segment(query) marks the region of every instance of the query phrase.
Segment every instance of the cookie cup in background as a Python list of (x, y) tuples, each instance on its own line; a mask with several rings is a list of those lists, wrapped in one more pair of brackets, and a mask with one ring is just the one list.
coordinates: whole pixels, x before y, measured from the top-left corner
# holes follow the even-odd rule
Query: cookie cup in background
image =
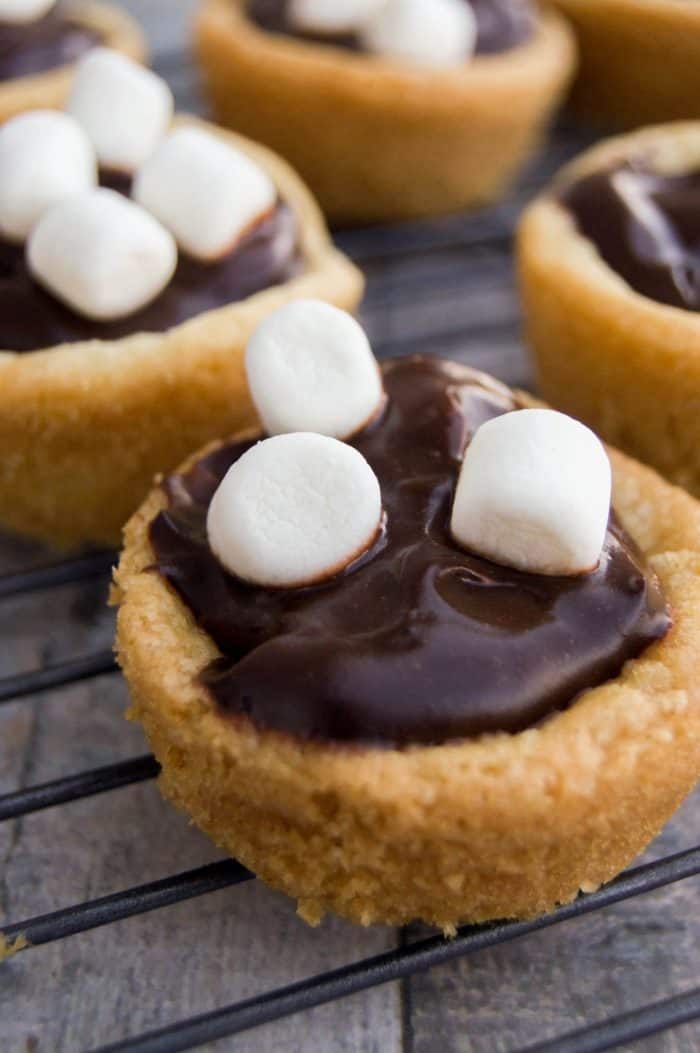
[(555, 6), (571, 21), (577, 36), (580, 59), (578, 75), (574, 85), (572, 100), (574, 107), (581, 116), (604, 126), (633, 127), (654, 122), (700, 117), (700, 9), (697, 4), (683, 0), (555, 0)]
[(264, 316), (287, 301), (305, 297), (322, 299), (351, 311), (358, 305), (364, 284), (357, 269), (332, 245), (322, 217), (311, 195), (287, 164), (259, 145), (188, 118), (177, 123), (194, 123), (222, 137), (250, 155), (275, 181), (280, 200), (290, 205), (296, 217), (303, 271), (296, 277), (231, 304), (205, 312), (163, 333), (139, 333), (114, 341), (94, 340), (24, 353), (0, 352), (0, 384), (3, 394), (0, 412), (0, 525), (65, 547), (83, 542), (117, 543), (121, 528), (148, 491), (156, 474), (173, 469), (191, 450), (216, 436), (253, 423), (256, 418), (245, 380), (243, 357), (248, 337)]
[[(93, 32), (99, 39), (97, 43), (121, 52), (134, 60), (144, 62), (147, 58), (147, 47), (145, 38), (136, 21), (118, 6), (97, 0), (74, 0), (64, 8), (75, 23)], [(71, 84), (74, 68), (73, 64), (62, 66), (37, 74), (4, 81), (0, 83), (0, 123), (24, 111), (39, 108), (59, 109), (65, 103)]]
[(337, 47), (266, 32), (249, 20), (244, 0), (203, 0), (196, 26), (197, 48), (217, 120), (276, 149), (298, 169), (331, 219), (343, 223), (397, 220), (449, 212), (499, 198), (535, 148), (546, 123), (561, 98), (573, 70), (575, 50), (571, 34), (559, 15), (543, 13), (532, 41), (501, 54), (481, 56), (454, 70), (425, 70)]
[(131, 717), (140, 722), (162, 767), (161, 790), (225, 850), (297, 901), (302, 917), (314, 924), (329, 910), (361, 923), (404, 923), (419, 918), (451, 933), (459, 922), (537, 915), (614, 877), (648, 844), (700, 776), (700, 693), (696, 673), (700, 652), (700, 505), (647, 469), (613, 451), (614, 499), (620, 520), (642, 548), (661, 581), (674, 613), (671, 634), (625, 666), (618, 678), (582, 694), (569, 709), (524, 732), (397, 750), (302, 741), (278, 732), (256, 730), (247, 717), (223, 716), (197, 677), (219, 652), (174, 591), (154, 570), (149, 525), (166, 504), (165, 492), (156, 488), (125, 529), (125, 548), (116, 577), (114, 599), (119, 605), (117, 650), (132, 696)]
[(528, 343), (535, 359), (540, 389), (550, 404), (582, 420), (601, 435), (700, 496), (700, 313), (662, 304), (633, 290), (602, 258), (594, 245), (578, 231), (574, 218), (556, 197), (560, 188), (577, 179), (625, 160), (641, 159), (666, 175), (700, 168), (700, 123), (678, 123), (653, 127), (605, 141), (562, 170), (552, 186), (525, 211), (518, 234), (519, 271)]

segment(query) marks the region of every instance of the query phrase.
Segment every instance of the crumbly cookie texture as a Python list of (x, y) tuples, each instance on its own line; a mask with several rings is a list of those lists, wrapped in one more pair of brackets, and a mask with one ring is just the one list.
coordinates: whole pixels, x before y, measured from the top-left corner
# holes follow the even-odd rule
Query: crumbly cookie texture
[(139, 333), (117, 341), (92, 341), (21, 354), (0, 351), (0, 387), (3, 393), (0, 420), (0, 524), (65, 547), (85, 541), (116, 543), (122, 526), (147, 493), (156, 473), (172, 470), (188, 453), (213, 437), (253, 424), (256, 418), (245, 377), (244, 352), (249, 336), (261, 320), (276, 307), (300, 297), (319, 298), (351, 311), (358, 305), (364, 284), (359, 271), (332, 245), (322, 217), (311, 195), (288, 165), (263, 147), (200, 122), (194, 122), (245, 150), (272, 177), (282, 198), (296, 213), (305, 269), (298, 277), (233, 304), (204, 313), (164, 333)]
[[(104, 46), (112, 48), (138, 61), (145, 62), (148, 56), (146, 41), (138, 24), (124, 11), (101, 0), (75, 0), (70, 7), (71, 16), (75, 21), (100, 35)], [(3, 82), (0, 86), (0, 123), (23, 111), (40, 108), (61, 108), (67, 99), (73, 75), (74, 66), (68, 65), (36, 75)]]
[(519, 270), (529, 344), (535, 358), (542, 392), (551, 404), (586, 422), (604, 438), (658, 469), (673, 481), (700, 495), (700, 313), (663, 305), (637, 293), (603, 261), (594, 245), (579, 234), (571, 216), (555, 197), (558, 185), (630, 157), (638, 157), (668, 175), (700, 166), (700, 123), (685, 122), (655, 127), (601, 143), (562, 171), (552, 188), (533, 203), (524, 214), (518, 236)]
[(500, 55), (479, 57), (459, 68), (436, 71), (415, 68), (389, 60), (261, 31), (245, 15), (243, 0), (204, 0), (197, 23), (197, 46), (218, 121), (270, 145), (290, 160), (310, 185), (325, 212), (339, 222), (392, 220), (440, 213), (486, 202), (500, 196), (538, 141), (543, 127), (567, 86), (573, 68), (575, 51), (571, 33), (558, 15), (545, 14), (532, 42)]
[(633, 127), (656, 122), (700, 117), (700, 10), (697, 4), (683, 0), (554, 0), (554, 5), (571, 21), (577, 37), (580, 59), (578, 76), (574, 84), (572, 99), (574, 107), (586, 118), (606, 126)]
[(404, 923), (418, 917), (451, 933), (459, 922), (534, 916), (610, 880), (646, 846), (694, 785), (700, 773), (700, 693), (696, 673), (700, 652), (700, 505), (648, 469), (613, 451), (616, 510), (658, 573), (673, 609), (675, 625), (668, 636), (625, 667), (617, 679), (585, 693), (570, 709), (525, 732), (404, 750), (350, 749), (300, 741), (222, 716), (196, 677), (218, 651), (164, 579), (146, 569), (154, 562), (147, 528), (167, 499), (156, 489), (126, 527), (124, 552), (115, 580), (114, 599), (119, 605), (117, 652), (132, 694), (131, 717), (142, 723), (162, 767), (161, 790), (219, 844), (273, 886), (297, 899), (301, 916), (314, 925), (329, 910), (361, 923)]

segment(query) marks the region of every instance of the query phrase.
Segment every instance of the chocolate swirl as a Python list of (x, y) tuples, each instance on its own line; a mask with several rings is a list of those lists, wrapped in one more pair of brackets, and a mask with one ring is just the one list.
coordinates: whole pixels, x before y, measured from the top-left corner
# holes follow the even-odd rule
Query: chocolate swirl
[(560, 194), (561, 203), (571, 212), (582, 235), (593, 242), (604, 261), (636, 291), (660, 303), (693, 311), (700, 311), (700, 171), (676, 175), (661, 175), (637, 164), (625, 163), (589, 174), (567, 185)]
[(209, 501), (226, 470), (254, 441), (227, 443), (165, 483), (168, 505), (149, 528), (157, 570), (172, 586), (223, 654), (201, 676), (223, 714), (249, 717), (260, 729), (273, 729), (305, 739), (386, 746), (444, 742), (489, 732), (524, 730), (571, 703), (579, 693), (617, 675), (624, 664), (666, 633), (671, 623), (660, 585), (623, 529), (612, 518), (598, 570), (580, 578), (556, 578), (523, 574), (462, 551), (453, 543), (447, 526), (463, 448), (481, 422), (517, 407), (509, 390), (462, 366), (420, 356), (388, 362), (383, 369), (389, 401), (385, 417), (352, 440), (379, 477), (387, 519), (386, 535), (370, 554), (328, 583), (304, 589), (274, 591), (248, 586), (224, 571), (207, 546), (205, 523)]

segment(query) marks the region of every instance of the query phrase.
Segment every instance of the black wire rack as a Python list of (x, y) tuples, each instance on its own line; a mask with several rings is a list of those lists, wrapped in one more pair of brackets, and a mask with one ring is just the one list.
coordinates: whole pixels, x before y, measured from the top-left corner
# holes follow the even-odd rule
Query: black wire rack
[[(462, 927), (451, 941), (438, 937), (408, 939), (395, 949), (169, 1026), (104, 1046), (92, 1053), (175, 1053), (256, 1027), (492, 947), (700, 875), (700, 845), (628, 871), (603, 888), (536, 920)], [(507, 266), (514, 222), (525, 199), (560, 162), (581, 146), (581, 137), (561, 131), (546, 156), (531, 171), (517, 195), (493, 209), (468, 216), (453, 216), (439, 221), (339, 232), (337, 242), (368, 271), (370, 282), (364, 313), (370, 331), (388, 308), (400, 312), (417, 296), (431, 298), (436, 283), (452, 282), (459, 297), (463, 263), (475, 275), (490, 267), (489, 254), (498, 249), (500, 267)], [(0, 931), (8, 951), (17, 953), (251, 880), (254, 876), (236, 861), (226, 859), (43, 915), (8, 923)], [(594, 1053), (629, 1045), (643, 1038), (700, 1018), (700, 992), (698, 988), (522, 1049), (518, 1053)], [(158, 775), (157, 761), (148, 754), (0, 795), (0, 821), (17, 820), (29, 814), (152, 779)], [(439, 351), (493, 338), (517, 340), (518, 318), (496, 305), (494, 316), (471, 318), (458, 326), (437, 326), (415, 338), (383, 332), (375, 346), (380, 355), (420, 349)], [(73, 557), (44, 567), (0, 575), (0, 601), (76, 583), (107, 578), (116, 556), (109, 551)], [(31, 697), (50, 688), (59, 689), (91, 677), (118, 672), (110, 651), (102, 651), (0, 680), (0, 703)], [(456, 254), (438, 275), (429, 264), (398, 276), (384, 265), (431, 257), (436, 251)]]

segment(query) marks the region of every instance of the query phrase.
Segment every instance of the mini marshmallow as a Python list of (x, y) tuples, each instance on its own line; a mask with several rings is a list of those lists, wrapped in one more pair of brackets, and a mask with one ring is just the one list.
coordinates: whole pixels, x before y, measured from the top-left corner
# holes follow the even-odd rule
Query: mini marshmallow
[(245, 360), (248, 381), (253, 400), (266, 431), (271, 434), (308, 430), (343, 439), (359, 430), (378, 413), (385, 400), (380, 372), (363, 329), (349, 314), (324, 302), (299, 299), (274, 311), (257, 327), (248, 343)]
[(389, 0), (359, 28), (361, 41), (367, 50), (391, 58), (430, 68), (449, 68), (465, 63), (470, 59), (476, 48), (478, 26), (472, 7), (464, 0)]
[(334, 35), (352, 32), (360, 27), (363, 22), (377, 13), (387, 0), (291, 0), (288, 11), (289, 21), (299, 30), (322, 35)]
[(36, 21), (45, 16), (55, 4), (57, 0), (0, 0), (0, 22), (16, 24), (23, 24)]
[(163, 79), (119, 52), (98, 46), (89, 52), (78, 62), (66, 109), (84, 128), (94, 145), (99, 161), (103, 167), (131, 174), (146, 161), (165, 134), (172, 120), (174, 105), (172, 93)]
[(25, 240), (33, 226), (44, 211), (67, 196), (88, 190), (97, 183), (97, 167), (94, 151), (87, 137), (78, 123), (65, 114), (47, 110), (34, 110), (15, 117), (0, 127), (0, 236), (18, 243)]
[(194, 127), (185, 127), (172, 132), (159, 146), (136, 176), (133, 197), (155, 215), (174, 235), (183, 251), (199, 259), (214, 260), (232, 251), (240, 238), (273, 209), (277, 196), (275, 185), (265, 172), (244, 153), (208, 132)]
[(79, 314), (95, 320), (108, 321), (128, 316), (152, 301), (170, 281), (177, 263), (177, 250), (173, 237), (147, 212), (117, 193), (107, 189), (96, 189), (58, 203), (44, 214), (32, 232), (27, 245), (27, 258), (29, 269), (37, 281)]
[(465, 453), (452, 510), (451, 531), (458, 544), (497, 563), (531, 573), (568, 576), (590, 572), (598, 565), (606, 534), (611, 500), (611, 468), (605, 449), (597, 437), (587, 427), (565, 415), (548, 409), (529, 409), (507, 413), (480, 426)]
[(271, 437), (251, 448), (235, 462), (224, 477), (211, 502), (207, 519), (208, 540), (213, 552), (228, 571), (249, 582), (265, 587), (290, 588), (306, 586), (334, 576), (371, 546), (380, 528), (382, 513), (380, 487), (373, 470), (357, 450), (330, 437), (304, 432)]

